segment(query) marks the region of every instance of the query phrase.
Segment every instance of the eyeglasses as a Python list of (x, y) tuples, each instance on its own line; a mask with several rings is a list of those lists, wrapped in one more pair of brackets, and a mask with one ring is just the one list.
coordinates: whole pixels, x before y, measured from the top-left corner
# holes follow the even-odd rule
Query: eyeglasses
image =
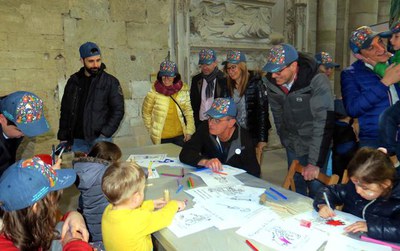
[(218, 119), (210, 117), (209, 116), (208, 121), (209, 123), (214, 124), (219, 124), (224, 121), (228, 121), (231, 119)]
[(232, 65), (228, 67), (226, 67), (227, 72), (228, 71), (235, 71), (237, 69), (237, 65)]

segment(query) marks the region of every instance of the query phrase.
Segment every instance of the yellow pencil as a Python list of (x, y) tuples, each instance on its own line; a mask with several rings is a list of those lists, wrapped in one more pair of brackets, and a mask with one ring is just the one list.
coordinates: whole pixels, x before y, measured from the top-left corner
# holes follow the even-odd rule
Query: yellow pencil
[(153, 162), (151, 160), (148, 167), (148, 177), (152, 177), (153, 175), (152, 170), (152, 166)]

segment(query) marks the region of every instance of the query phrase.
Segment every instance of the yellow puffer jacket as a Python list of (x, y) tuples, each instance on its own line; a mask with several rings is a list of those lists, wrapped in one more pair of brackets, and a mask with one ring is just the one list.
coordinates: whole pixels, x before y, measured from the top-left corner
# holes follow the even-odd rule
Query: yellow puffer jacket
[(154, 83), (151, 89), (146, 96), (143, 102), (142, 109), (142, 116), (145, 126), (149, 132), (151, 139), (154, 144), (161, 144), (161, 136), (168, 110), (170, 104), (176, 105), (177, 113), (185, 135), (193, 135), (195, 129), (193, 113), (190, 100), (189, 89), (188, 85), (184, 83), (182, 89), (178, 93), (175, 99), (181, 108), (185, 116), (187, 121), (187, 125), (185, 125), (183, 117), (181, 112), (179, 108), (170, 97), (159, 93), (155, 91)]

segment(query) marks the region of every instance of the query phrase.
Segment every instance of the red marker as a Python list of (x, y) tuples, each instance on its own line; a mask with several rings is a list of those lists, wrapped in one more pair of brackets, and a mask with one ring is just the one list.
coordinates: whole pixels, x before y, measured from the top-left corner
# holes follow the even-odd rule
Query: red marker
[(246, 244), (251, 247), (252, 250), (254, 251), (258, 251), (258, 249), (248, 240), (246, 240)]

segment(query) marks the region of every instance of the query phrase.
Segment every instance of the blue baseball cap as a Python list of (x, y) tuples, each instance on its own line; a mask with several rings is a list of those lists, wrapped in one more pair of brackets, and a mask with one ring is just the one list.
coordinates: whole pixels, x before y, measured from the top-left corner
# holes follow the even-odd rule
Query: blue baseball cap
[(217, 58), (216, 52), (212, 49), (201, 49), (199, 53), (199, 60), (198, 64), (201, 65), (209, 65), (216, 61), (216, 56)]
[(391, 26), (390, 30), (380, 33), (380, 37), (386, 38), (390, 38), (393, 34), (398, 33), (400, 32), (400, 20), (399, 20), (395, 22), (391, 25)]
[(261, 69), (265, 72), (268, 72), (275, 73), (280, 71), (287, 66), (293, 62), (298, 60), (298, 53), (297, 51), (292, 45), (288, 44), (280, 44), (271, 48), (267, 61), (266, 65)]
[(359, 54), (361, 49), (366, 49), (370, 46), (372, 42), (375, 37), (380, 35), (381, 33), (376, 32), (372, 30), (369, 26), (361, 26), (351, 33), (350, 39), (349, 40), (349, 44), (350, 48), (354, 54)]
[(38, 157), (28, 159), (19, 161), (10, 166), (3, 174), (0, 178), (0, 208), (6, 211), (13, 211), (23, 209), (28, 207), (45, 197), (48, 193), (66, 188), (74, 184), (76, 177), (76, 172), (72, 169), (53, 170), (50, 165), (49, 165), (44, 162)]
[(329, 53), (325, 52), (320, 52), (315, 55), (315, 58), (319, 66), (320, 65), (324, 65), (325, 67), (332, 68), (336, 68), (340, 66), (340, 65), (334, 62), (333, 63), (333, 59)]
[(173, 61), (165, 60), (160, 65), (160, 69), (159, 74), (162, 78), (162, 76), (175, 77), (178, 72), (177, 66), (176, 65)]
[(101, 52), (99, 47), (95, 43), (91, 42), (87, 42), (83, 44), (82, 44), (79, 49), (81, 59), (82, 58), (86, 58), (94, 56), (101, 55)]
[(213, 118), (217, 118), (217, 119), (229, 116), (232, 117), (236, 117), (237, 113), (237, 108), (235, 103), (233, 99), (229, 98), (216, 98), (212, 104), (210, 109), (206, 112), (207, 115)]
[(228, 64), (226, 63), (237, 64), (241, 62), (246, 62), (246, 58), (245, 53), (242, 52), (238, 50), (229, 50), (227, 54), (227, 59), (221, 64), (225, 65)]
[(30, 92), (22, 91), (19, 91), (12, 93), (0, 100), (0, 104), (1, 112), (5, 117), (16, 125), (18, 129), (20, 129), (25, 136), (31, 137), (39, 135), (44, 133), (48, 131), (50, 127), (44, 115), (44, 105), (43, 101), (39, 97), (34, 94)]

